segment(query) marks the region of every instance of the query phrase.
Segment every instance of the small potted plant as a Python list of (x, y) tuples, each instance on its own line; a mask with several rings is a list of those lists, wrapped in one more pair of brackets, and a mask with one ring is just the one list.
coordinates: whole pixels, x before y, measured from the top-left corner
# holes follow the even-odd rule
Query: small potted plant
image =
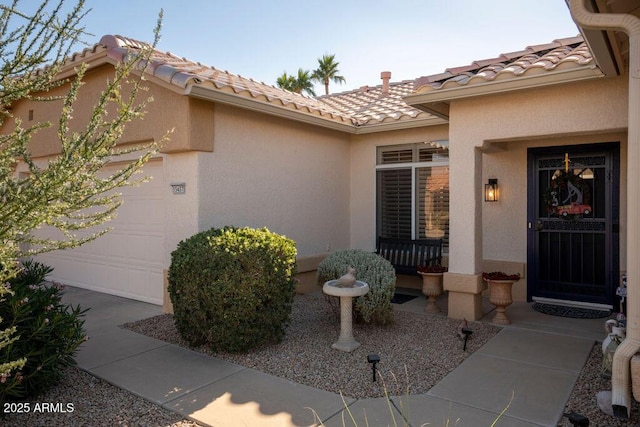
[(511, 305), (513, 301), (512, 296), (512, 284), (521, 279), (520, 274), (509, 274), (502, 272), (490, 272), (482, 274), (483, 279), (487, 282), (490, 294), (489, 299), (492, 304), (496, 306), (496, 313), (491, 323), (505, 325), (511, 323), (505, 313), (507, 306)]
[(443, 293), (443, 273), (447, 271), (447, 268), (440, 265), (435, 265), (433, 266), (419, 266), (417, 269), (418, 274), (423, 277), (422, 293), (429, 298), (424, 310), (428, 313), (439, 313), (440, 310), (436, 303), (436, 299)]

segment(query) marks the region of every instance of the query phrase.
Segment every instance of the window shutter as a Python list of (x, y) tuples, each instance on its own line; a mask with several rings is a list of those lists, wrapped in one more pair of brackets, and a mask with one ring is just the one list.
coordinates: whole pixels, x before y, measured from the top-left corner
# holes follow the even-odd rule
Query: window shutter
[(410, 239), (412, 234), (412, 214), (411, 210), (412, 188), (411, 184), (412, 178), (412, 169), (394, 169), (392, 170), (381, 170), (377, 172), (378, 199), (377, 204), (377, 234), (384, 237), (397, 238), (406, 238)]
[(413, 160), (413, 151), (412, 147), (407, 149), (385, 150), (380, 150), (378, 164), (384, 164), (407, 163), (411, 163)]
[(441, 148), (433, 148), (422, 148), (418, 150), (418, 157), (417, 161), (420, 162), (443, 161), (448, 161), (448, 150)]

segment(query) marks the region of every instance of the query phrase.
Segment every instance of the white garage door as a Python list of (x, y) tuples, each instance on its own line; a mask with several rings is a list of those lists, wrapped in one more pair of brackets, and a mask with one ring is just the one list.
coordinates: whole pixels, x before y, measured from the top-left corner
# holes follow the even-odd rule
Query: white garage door
[(123, 203), (118, 210), (117, 217), (110, 222), (111, 231), (98, 239), (80, 247), (69, 250), (52, 252), (38, 256), (38, 260), (52, 266), (56, 270), (49, 276), (53, 280), (60, 283), (117, 295), (156, 304), (162, 304), (163, 296), (164, 242), (164, 219), (163, 198), (165, 190), (163, 183), (163, 162), (159, 159), (149, 162), (144, 169), (144, 174), (153, 177), (151, 181), (135, 187), (121, 189)]

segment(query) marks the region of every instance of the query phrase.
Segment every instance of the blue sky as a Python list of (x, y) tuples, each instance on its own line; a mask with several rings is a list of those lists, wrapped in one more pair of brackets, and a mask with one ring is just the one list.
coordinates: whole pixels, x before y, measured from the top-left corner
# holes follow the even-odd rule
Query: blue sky
[[(316, 67), (318, 58), (327, 53), (335, 54), (347, 83), (341, 86), (331, 85), (332, 93), (354, 89), (361, 86), (380, 84), (380, 71), (392, 71), (392, 81), (406, 80), (441, 72), (447, 68), (468, 64), (475, 60), (494, 57), (501, 53), (520, 50), (529, 45), (548, 43), (557, 38), (571, 37), (579, 34), (564, 0), (493, 0), (489, 2), (476, 0), (327, 0), (321, 2), (281, 0), (261, 1), (235, 0), (87, 0), (87, 7), (93, 9), (83, 21), (87, 31), (95, 35), (86, 41), (95, 44), (103, 34), (118, 34), (150, 42), (159, 9), (164, 9), (163, 29), (159, 49), (269, 84), (275, 84), (276, 78), (284, 72), (296, 73), (298, 68), (311, 69)], [(317, 94), (324, 92), (320, 86), (316, 86)]]

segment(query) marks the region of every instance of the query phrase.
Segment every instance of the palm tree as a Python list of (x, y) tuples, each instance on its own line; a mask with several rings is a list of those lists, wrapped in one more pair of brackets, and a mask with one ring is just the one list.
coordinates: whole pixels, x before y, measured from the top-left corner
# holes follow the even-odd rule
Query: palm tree
[(299, 68), (297, 76), (289, 75), (285, 72), (276, 80), (277, 87), (297, 93), (301, 93), (304, 91), (310, 95), (315, 96), (312, 79), (310, 71)]
[(311, 78), (324, 84), (325, 88), (325, 94), (329, 95), (329, 82), (331, 81), (341, 84), (347, 82), (343, 76), (338, 75), (339, 71), (338, 68), (339, 62), (335, 62), (335, 54), (325, 54), (322, 58), (318, 58), (318, 68), (313, 71)]
[(285, 90), (294, 91), (295, 83), (295, 77), (291, 75), (288, 75), (285, 71), (281, 76), (277, 78), (276, 83), (278, 87)]
[(310, 71), (299, 68), (297, 76), (295, 80), (295, 84), (294, 91), (298, 93), (304, 91), (312, 96), (316, 95), (314, 90), (311, 72)]

